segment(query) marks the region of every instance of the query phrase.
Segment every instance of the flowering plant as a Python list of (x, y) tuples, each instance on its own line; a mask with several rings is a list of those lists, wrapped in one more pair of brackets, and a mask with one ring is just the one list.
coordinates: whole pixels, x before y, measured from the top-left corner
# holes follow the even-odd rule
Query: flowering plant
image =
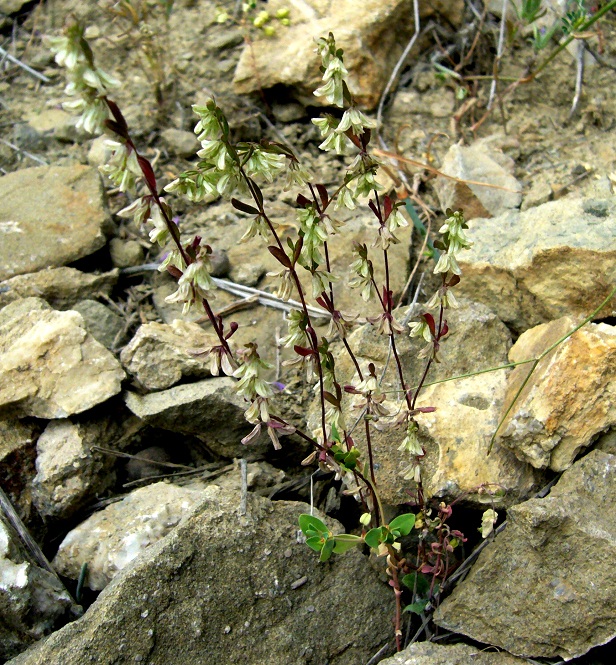
[[(442, 251), (433, 272), (442, 280), (418, 320), (409, 324), (409, 335), (424, 339), (424, 370), (415, 388), (411, 389), (397, 350), (396, 338), (407, 331), (394, 308), (389, 266), (389, 250), (400, 241), (396, 234), (409, 223), (402, 212), (403, 201), (394, 201), (377, 181), (378, 160), (369, 151), (371, 132), (377, 125), (356, 106), (348, 87), (342, 49), (337, 48), (333, 35), (318, 40), (316, 47), (322, 61), (323, 84), (314, 92), (340, 111), (313, 120), (321, 135), (320, 149), (338, 154), (354, 153), (339, 188), (332, 192), (314, 180), (288, 145), (271, 141), (233, 143), (227, 117), (213, 99), (192, 108), (198, 119), (194, 131), (201, 144), (196, 164), (163, 188), (168, 195), (185, 197), (193, 203), (213, 197), (226, 197), (248, 219), (243, 239), (260, 236), (281, 268), (274, 274), (278, 298), (285, 301), (296, 298), (288, 317), (288, 332), (281, 342), (295, 351), (295, 362), (304, 365), (318, 395), (319, 423), (312, 431), (303, 431), (277, 414), (274, 390), (268, 376), (271, 365), (262, 358), (254, 342), (236, 350), (232, 338), (238, 326), (226, 323), (212, 311), (214, 283), (211, 277), (210, 248), (199, 236), (186, 241), (173, 219), (170, 201), (160, 191), (151, 163), (138, 152), (120, 109), (107, 95), (115, 81), (96, 68), (82, 28), (72, 24), (63, 37), (52, 42), (57, 62), (68, 69), (68, 94), (80, 96), (74, 107), (82, 112), (82, 124), (92, 134), (104, 129), (111, 135), (109, 160), (100, 169), (122, 190), (135, 198), (118, 214), (148, 227), (150, 241), (169, 250), (159, 268), (177, 279), (177, 289), (166, 301), (182, 304), (184, 314), (196, 307), (203, 307), (218, 340), (208, 351), (212, 374), (224, 373), (237, 379), (236, 392), (246, 400), (245, 417), (254, 430), (241, 441), (248, 446), (266, 430), (276, 450), (282, 446), (281, 437), (295, 433), (313, 446), (313, 453), (303, 462), (337, 474), (362, 504), (361, 535), (332, 533), (314, 515), (299, 518), (309, 546), (320, 552), (322, 560), (362, 543), (387, 559), (387, 568), (396, 597), (396, 638), (400, 645), (400, 574), (430, 574), (433, 581), (449, 574), (448, 554), (465, 539), (445, 525), (452, 509), (442, 503), (434, 517), (423, 492), (422, 462), (425, 452), (418, 437), (420, 415), (436, 409), (417, 406), (418, 397), (447, 332), (446, 309), (458, 306), (452, 291), (461, 278), (457, 254), (472, 245), (464, 233), (467, 227), (462, 213), (448, 210), (437, 247)], [(387, 339), (394, 359), (402, 397), (394, 409), (386, 402), (374, 363), (363, 368), (347, 340), (351, 321), (338, 309), (333, 286), (340, 276), (333, 272), (328, 245), (333, 235), (344, 233), (344, 222), (335, 215), (339, 209), (353, 210), (366, 204), (378, 223), (371, 243), (354, 244), (349, 269), (353, 277), (350, 283), (364, 301), (377, 303), (380, 313), (367, 321)], [(373, 428), (379, 426), (397, 427), (401, 433), (399, 451), (408, 458), (404, 477), (415, 482), (418, 511), (398, 516), (388, 524), (379, 497), (371, 439)], [(287, 187), (304, 188), (296, 197), (296, 235), (284, 242), (271, 216), (261, 187), (284, 175)], [(345, 421), (345, 399), (361, 414), (367, 449), (359, 450)], [(332, 321), (327, 336), (318, 338), (302, 277), (310, 283), (311, 296)], [(356, 370), (345, 384), (339, 376), (331, 344), (338, 337)], [(415, 565), (403, 556), (400, 540), (416, 530), (419, 550)], [(377, 284), (373, 262), (378, 256), (384, 265), (384, 283)]]

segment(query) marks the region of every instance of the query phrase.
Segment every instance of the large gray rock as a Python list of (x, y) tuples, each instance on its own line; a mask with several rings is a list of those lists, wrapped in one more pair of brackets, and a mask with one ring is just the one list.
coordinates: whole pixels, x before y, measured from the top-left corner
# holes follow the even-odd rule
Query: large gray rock
[[(609, 293), (616, 279), (616, 203), (613, 199), (560, 199), (523, 212), (511, 211), (492, 219), (475, 219), (470, 222), (468, 234), (475, 245), (458, 257), (463, 276), (458, 288), (460, 293), (489, 307), (506, 323), (521, 332), (533, 326), (567, 315), (584, 317), (594, 310)], [(613, 299), (601, 312), (601, 319), (616, 313), (616, 303)]]
[(131, 411), (146, 423), (163, 429), (198, 436), (213, 453), (227, 458), (242, 457), (262, 457), (271, 444), (267, 435), (262, 435), (258, 442), (247, 446), (241, 445), (241, 439), (254, 427), (245, 421), (244, 412), (250, 404), (234, 391), (235, 380), (227, 377), (214, 377), (197, 382), (176, 386), (164, 391), (142, 395), (127, 391), (124, 396), (126, 404)]
[(19, 275), (0, 283), (0, 308), (14, 301), (22, 298), (37, 297), (44, 299), (53, 307), (62, 310), (71, 308), (74, 304), (86, 298), (94, 298), (102, 294), (109, 296), (118, 279), (119, 271), (115, 270), (100, 274), (83, 273), (73, 268), (65, 267), (60, 267)]
[(86, 410), (106, 400), (120, 391), (121, 382), (126, 376), (114, 356), (87, 332), (81, 315), (73, 311), (60, 312), (50, 309), (44, 301), (32, 298), (13, 302), (0, 311), (0, 406), (11, 406), (19, 415), (43, 418), (63, 418)]
[(101, 511), (95, 513), (66, 535), (52, 563), (56, 571), (66, 577), (78, 580), (83, 563), (87, 564), (86, 586), (95, 590), (101, 590), (122, 570), (148, 547), (162, 539), (202, 500), (204, 485), (199, 484), (183, 487), (163, 482), (159, 482), (133, 491), (121, 501), (111, 504)]
[(0, 213), (0, 280), (50, 267), (62, 266), (88, 255), (103, 247), (106, 241), (105, 232), (109, 224), (109, 217), (104, 204), (104, 195), (100, 176), (94, 168), (80, 165), (67, 167), (47, 166), (20, 170), (0, 177), (0, 199), (3, 203)]
[(94, 416), (85, 421), (66, 419), (51, 420), (37, 441), (36, 475), (32, 483), (33, 500), (40, 514), (47, 518), (69, 518), (79, 509), (113, 484), (115, 480), (114, 464), (116, 460), (115, 456), (93, 449), (97, 446), (117, 450), (135, 433), (143, 426), (137, 419), (123, 414), (109, 414)]
[(434, 620), (445, 629), (464, 634), (480, 642), (494, 645), (522, 657), (571, 659), (582, 655), (594, 647), (608, 642), (616, 636), (616, 524), (613, 511), (605, 509), (616, 502), (616, 457), (599, 451), (593, 451), (567, 471), (545, 499), (532, 499), (508, 510), (508, 526), (480, 555), (469, 575), (440, 606)]
[[(368, 108), (375, 107), (395, 65), (414, 29), (412, 3), (408, 0), (369, 0), (359, 3), (354, 0), (295, 0), (292, 4), (292, 23), (290, 27), (278, 30), (275, 39), (263, 38), (252, 41), (243, 52), (234, 77), (235, 88), (238, 93), (248, 93), (280, 84), (294, 88), (295, 95), (305, 104), (312, 106), (320, 102), (312, 93), (320, 84), (320, 59), (315, 53), (314, 40), (333, 32), (339, 47), (344, 49), (345, 64), (350, 73), (348, 86), (358, 102)], [(457, 0), (420, 1), (420, 14), (424, 20), (437, 12), (444, 14), (454, 24), (459, 23), (462, 17), (464, 3)], [(276, 0), (267, 6), (271, 12), (287, 4), (281, 0)]]
[[(84, 616), (12, 661), (11, 665), (59, 664), (88, 665), (94, 656), (100, 663), (131, 662), (182, 665), (241, 662), (246, 665), (303, 665), (307, 664), (354, 665), (365, 663), (391, 634), (392, 591), (381, 582), (358, 549), (322, 564), (298, 534), (297, 517), (308, 509), (305, 504), (281, 501), (275, 502), (249, 495), (246, 516), (238, 515), (239, 495), (207, 487), (204, 502), (167, 537), (153, 545), (112, 580)], [(332, 522), (333, 530), (342, 528)]]
[[(581, 450), (591, 444), (598, 435), (616, 424), (616, 326), (589, 323), (559, 345), (538, 364), (500, 430), (500, 441), (536, 467), (561, 471), (569, 467)], [(510, 361), (517, 362), (536, 357), (576, 327), (577, 322), (571, 317), (565, 317), (531, 329), (522, 334), (510, 351)], [(509, 376), (505, 404), (509, 405), (518, 393), (530, 370), (530, 364), (517, 366)]]
[(39, 567), (31, 562), (14, 530), (0, 512), (0, 660), (4, 662), (23, 651), (30, 645), (61, 626), (69, 620), (73, 602), (69, 595), (52, 573)]
[(140, 326), (132, 340), (126, 345), (121, 354), (121, 360), (124, 367), (146, 390), (162, 390), (170, 387), (179, 382), (183, 377), (202, 378), (210, 375), (209, 368), (210, 362), (204, 351), (219, 342), (214, 335), (207, 333), (197, 324), (176, 319), (170, 325), (153, 322)]
[(442, 645), (429, 642), (413, 643), (401, 652), (390, 658), (380, 661), (381, 665), (522, 665), (527, 662), (504, 652), (488, 651), (464, 644)]
[[(520, 460), (505, 446), (499, 445), (487, 456), (490, 437), (498, 422), (506, 391), (506, 371), (498, 371), (426, 387), (421, 393), (417, 406), (436, 406), (436, 412), (418, 415), (419, 439), (427, 452), (422, 461), (422, 478), (427, 494), (451, 500), (462, 495), (469, 501), (482, 501), (479, 492), (484, 484), (498, 485), (507, 492), (506, 499), (509, 503), (528, 497), (538, 480), (530, 465)], [(426, 381), (431, 382), (506, 364), (511, 341), (508, 330), (489, 309), (478, 303), (461, 300), (460, 309), (448, 311), (446, 318), (451, 331), (443, 341), (439, 355), (441, 362), (433, 364)], [(389, 419), (383, 418), (377, 428), (371, 428), (371, 438), (376, 466), (376, 478), (382, 500), (391, 505), (406, 504), (416, 484), (403, 478), (411, 460), (407, 454), (398, 450), (405, 433), (404, 429), (385, 426)], [(377, 335), (373, 326), (366, 325), (353, 332), (348, 340), (362, 367), (374, 361), (379, 377), (388, 354), (388, 337)], [(396, 337), (396, 344), (408, 387), (416, 386), (427, 362), (418, 355), (425, 341), (402, 334)], [(336, 357), (336, 372), (341, 384), (357, 383), (353, 367), (345, 349), (340, 349)], [(390, 357), (388, 369), (381, 388), (389, 394), (399, 387), (395, 361)], [(360, 450), (367, 451), (363, 424), (354, 429), (353, 436)], [(319, 410), (315, 402), (311, 410), (311, 426), (318, 426)], [(390, 397), (386, 403), (394, 415), (398, 415), (400, 403)], [(355, 422), (358, 412), (347, 409), (346, 418), (349, 425)], [(405, 311), (399, 310), (397, 319), (402, 320)]]
[[(479, 217), (495, 217), (511, 209), (519, 208), (522, 199), (520, 183), (512, 175), (514, 164), (512, 159), (484, 144), (478, 143), (467, 147), (455, 144), (447, 152), (439, 170), (455, 179), (438, 176), (434, 185), (442, 209), (463, 210), (467, 220)], [(490, 187), (474, 184), (479, 182), (497, 186)]]

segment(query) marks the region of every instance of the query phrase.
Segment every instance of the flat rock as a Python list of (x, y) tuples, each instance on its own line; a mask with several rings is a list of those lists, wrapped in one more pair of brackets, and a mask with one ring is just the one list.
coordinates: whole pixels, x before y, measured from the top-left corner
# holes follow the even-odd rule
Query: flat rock
[[(582, 449), (590, 445), (599, 434), (616, 424), (616, 326), (589, 323), (559, 345), (539, 363), (500, 430), (500, 441), (536, 467), (561, 471), (569, 467)], [(522, 334), (510, 351), (509, 358), (513, 362), (534, 358), (575, 328), (577, 322), (571, 317), (564, 317), (555, 321), (535, 327)], [(519, 365), (509, 376), (505, 405), (512, 402), (528, 374), (531, 365)]]
[(70, 619), (73, 602), (69, 595), (54, 575), (32, 563), (23, 548), (18, 535), (8, 523), (4, 515), (0, 512), (0, 617), (0, 660), (11, 658), (23, 651), (30, 645), (60, 627)]
[(84, 273), (76, 269), (67, 267), (48, 269), (16, 276), (0, 283), (0, 308), (14, 301), (22, 298), (37, 297), (44, 299), (51, 306), (58, 309), (69, 309), (76, 303), (84, 299), (97, 297), (101, 294), (109, 296), (118, 279), (119, 271), (115, 270), (99, 274)]
[[(298, 535), (297, 517), (309, 509), (306, 504), (282, 501), (273, 502), (249, 494), (246, 516), (238, 515), (239, 492), (225, 493), (212, 486), (204, 491), (204, 502), (165, 538), (148, 548), (110, 583), (84, 616), (12, 661), (10, 665), (28, 665), (56, 663), (89, 664), (93, 653), (103, 663), (121, 662), (168, 663), (187, 665), (203, 662), (222, 663), (240, 662), (249, 665), (304, 665), (309, 662), (351, 665), (367, 662), (392, 632), (391, 619), (393, 601), (390, 589), (382, 583), (357, 549), (322, 564)], [(336, 531), (343, 528), (332, 521), (330, 526)]]
[(45, 518), (64, 519), (69, 518), (78, 510), (101, 494), (115, 482), (114, 456), (95, 449), (95, 445), (117, 451), (122, 448), (121, 442), (125, 442), (131, 435), (141, 428), (139, 420), (124, 413), (96, 414), (85, 421), (66, 419), (51, 420), (37, 441), (36, 475), (32, 482), (33, 500), (40, 514)]
[(616, 637), (616, 524), (613, 511), (605, 509), (616, 501), (616, 457), (599, 451), (593, 451), (566, 471), (546, 498), (529, 500), (508, 510), (508, 526), (482, 552), (468, 575), (436, 611), (435, 620), (438, 625), (486, 644), (491, 644), (520, 657), (573, 659), (582, 655), (594, 647), (606, 643)]
[[(417, 406), (435, 406), (437, 412), (417, 415), (420, 442), (427, 452), (422, 464), (423, 481), (427, 494), (451, 500), (464, 494), (466, 501), (481, 502), (480, 491), (482, 485), (497, 484), (506, 490), (506, 502), (511, 503), (529, 496), (537, 481), (537, 477), (529, 463), (520, 460), (505, 446), (499, 445), (487, 456), (490, 437), (497, 425), (506, 391), (506, 374), (504, 370), (426, 387), (420, 394)], [(499, 319), (483, 305), (460, 299), (460, 309), (448, 311), (446, 318), (451, 331), (443, 341), (439, 355), (441, 362), (434, 365), (426, 380), (430, 382), (504, 365), (511, 342), (510, 334)], [(387, 419), (382, 419), (378, 429), (371, 429), (371, 438), (376, 466), (376, 478), (382, 500), (392, 506), (407, 503), (415, 482), (403, 478), (410, 463), (408, 456), (398, 450), (405, 433), (402, 429), (386, 427)], [(377, 335), (373, 326), (365, 325), (352, 333), (348, 340), (362, 367), (374, 361), (379, 377), (388, 354), (387, 337)], [(425, 343), (403, 333), (395, 338), (402, 367), (409, 386), (417, 385), (426, 363), (418, 354)], [(336, 371), (343, 385), (353, 383), (354, 370), (345, 350), (341, 348), (336, 355)], [(399, 385), (394, 361), (390, 360), (382, 385), (384, 391), (397, 390)], [(364, 426), (355, 428), (353, 436), (360, 450), (366, 450)], [(311, 409), (311, 424), (317, 427), (318, 411), (315, 404)], [(398, 414), (399, 402), (387, 401), (392, 414)], [(347, 410), (347, 422), (353, 423), (358, 414)], [(398, 320), (404, 319), (405, 309), (398, 311)]]
[(206, 349), (218, 343), (214, 335), (206, 333), (198, 324), (176, 319), (170, 325), (153, 322), (140, 326), (132, 340), (126, 345), (121, 354), (121, 362), (128, 373), (132, 376), (148, 391), (163, 390), (177, 384), (183, 377), (202, 378), (210, 375), (209, 367), (210, 363), (209, 359), (205, 354)]
[(79, 313), (72, 311), (61, 312), (50, 309), (44, 301), (33, 297), (13, 302), (0, 311), (0, 406), (11, 406), (19, 415), (43, 418), (63, 418), (89, 409), (118, 393), (125, 375), (120, 365), (110, 352), (106, 349), (87, 332), (83, 319)]
[(429, 642), (413, 643), (401, 652), (389, 658), (380, 661), (381, 665), (524, 665), (528, 661), (513, 656), (505, 652), (489, 651), (464, 644), (441, 645)]
[[(344, 50), (345, 65), (349, 71), (349, 89), (358, 102), (366, 108), (375, 107), (395, 65), (413, 31), (412, 4), (406, 0), (367, 0), (359, 4), (354, 0), (299, 0), (292, 3), (292, 23), (287, 29), (278, 29), (275, 38), (256, 39), (244, 49), (235, 73), (234, 82), (236, 91), (241, 94), (249, 93), (279, 85), (291, 87), (299, 100), (306, 105), (313, 106), (321, 102), (311, 93), (320, 85), (320, 59), (315, 52), (314, 40), (333, 32), (338, 46)], [(461, 21), (463, 10), (463, 1), (433, 1), (420, 3), (420, 15), (424, 20), (438, 11), (456, 24)], [(268, 10), (272, 13), (287, 3), (277, 0), (268, 4)]]
[(214, 377), (200, 381), (176, 386), (163, 391), (142, 395), (128, 391), (123, 396), (129, 409), (146, 423), (163, 429), (197, 436), (214, 453), (226, 458), (245, 457), (251, 458), (261, 457), (271, 445), (266, 434), (261, 436), (257, 443), (246, 446), (241, 444), (241, 439), (252, 430), (252, 426), (244, 419), (244, 411), (250, 406), (243, 398), (237, 395), (234, 389), (236, 381), (227, 377)]
[(87, 563), (87, 576), (84, 583), (91, 589), (102, 590), (122, 570), (148, 547), (162, 539), (202, 500), (204, 486), (197, 484), (185, 487), (179, 487), (169, 483), (159, 482), (133, 491), (121, 501), (111, 504), (101, 511), (95, 513), (67, 534), (61, 544), (52, 564), (57, 573), (74, 580), (79, 578), (83, 563)]
[[(463, 277), (458, 287), (460, 294), (487, 305), (506, 323), (520, 332), (539, 324), (567, 315), (586, 317), (607, 296), (616, 280), (616, 202), (612, 199), (578, 199), (570, 198), (551, 202), (523, 212), (512, 210), (492, 219), (476, 219), (470, 221), (468, 235), (475, 245), (458, 257)], [(597, 317), (604, 318), (616, 313), (616, 300), (612, 299)]]
[(47, 166), (20, 170), (0, 177), (0, 199), (4, 202), (0, 211), (0, 280), (50, 267), (62, 266), (89, 255), (104, 246), (106, 241), (105, 232), (109, 224), (109, 217), (104, 204), (104, 195), (100, 176), (96, 170), (87, 166), (75, 165), (68, 167)]
[[(439, 170), (457, 180), (438, 176), (435, 181), (435, 189), (442, 209), (463, 210), (466, 219), (470, 220), (479, 217), (495, 217), (511, 209), (519, 208), (522, 200), (521, 185), (512, 174), (514, 164), (513, 160), (502, 153), (498, 155), (485, 144), (466, 146), (455, 144), (449, 149), (444, 158)], [(474, 183), (485, 183), (496, 187), (482, 186)]]

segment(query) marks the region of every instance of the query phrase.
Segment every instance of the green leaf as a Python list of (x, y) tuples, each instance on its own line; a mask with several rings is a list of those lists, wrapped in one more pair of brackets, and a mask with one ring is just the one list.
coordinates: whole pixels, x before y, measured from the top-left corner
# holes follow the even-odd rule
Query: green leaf
[(409, 514), (404, 514), (397, 517), (389, 524), (389, 529), (393, 532), (397, 532), (398, 535), (405, 536), (409, 534), (414, 526), (416, 517), (413, 513), (407, 513)]
[(335, 543), (333, 552), (337, 554), (341, 554), (351, 549), (358, 544), (362, 543), (362, 538), (351, 534), (341, 534), (334, 537)]
[(335, 546), (335, 540), (332, 538), (328, 538), (323, 545), (321, 552), (320, 561), (322, 562), (326, 561), (330, 558)]
[(323, 547), (324, 542), (322, 537), (318, 536), (314, 536), (307, 538), (306, 543), (310, 548), (317, 552), (321, 552)]
[(383, 538), (383, 527), (378, 527), (372, 529), (365, 535), (364, 540), (367, 545), (372, 548), (377, 549), (380, 543)]
[(427, 600), (423, 600), (407, 605), (403, 611), (417, 614), (421, 614), (425, 609), (429, 601)]
[(300, 528), (305, 535), (319, 534), (329, 535), (329, 531), (327, 527), (320, 519), (308, 514), (301, 514), (298, 520)]
[(428, 595), (430, 587), (430, 582), (424, 575), (413, 572), (402, 577), (402, 584), (412, 591), (416, 592), (417, 596), (421, 597), (425, 597)]

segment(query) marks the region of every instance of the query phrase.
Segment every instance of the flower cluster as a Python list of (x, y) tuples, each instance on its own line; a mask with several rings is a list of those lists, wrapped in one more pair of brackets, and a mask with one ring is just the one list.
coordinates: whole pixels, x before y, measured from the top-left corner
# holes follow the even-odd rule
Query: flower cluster
[(444, 250), (440, 257), (434, 270), (435, 274), (442, 273), (444, 274), (451, 273), (455, 275), (460, 275), (461, 271), (457, 262), (456, 254), (463, 249), (469, 249), (473, 243), (466, 236), (464, 231), (468, 226), (461, 211), (454, 212), (448, 208), (446, 212), (448, 216), (444, 224), (438, 231), (444, 236), (439, 242), (435, 243), (435, 247)]
[(64, 35), (49, 40), (51, 50), (55, 52), (55, 59), (58, 65), (66, 68), (67, 72), (68, 83), (65, 89), (65, 94), (78, 98), (62, 105), (66, 110), (80, 112), (81, 116), (77, 122), (77, 127), (85, 129), (89, 134), (101, 134), (108, 116), (108, 109), (105, 97), (111, 89), (118, 87), (119, 83), (116, 79), (98, 68), (94, 65), (91, 51), (84, 37), (84, 27), (77, 23), (73, 23), (66, 30)]
[[(206, 245), (199, 248), (199, 252), (196, 257), (184, 270), (178, 280), (178, 287), (176, 291), (165, 298), (166, 302), (173, 303), (183, 303), (182, 313), (186, 315), (193, 304), (204, 298), (212, 298), (212, 294), (207, 293), (216, 288), (210, 274), (211, 266), (209, 255), (212, 249)], [(168, 259), (167, 265), (173, 265), (176, 269), (180, 268), (171, 261), (179, 259), (182, 264), (183, 260), (179, 253)], [(156, 213), (160, 208), (154, 208)], [(156, 229), (149, 236), (155, 233)]]
[[(317, 47), (316, 51), (322, 59), (323, 85), (314, 91), (314, 96), (323, 97), (331, 104), (340, 108), (344, 107), (345, 100), (351, 101), (346, 81), (348, 72), (343, 62), (343, 49), (337, 49), (332, 33), (328, 37), (317, 40)], [(356, 138), (363, 135), (365, 131), (376, 127), (376, 122), (366, 116), (356, 106), (351, 106), (344, 113), (340, 120), (328, 114), (321, 118), (311, 120), (319, 128), (323, 141), (319, 147), (325, 151), (333, 151), (340, 155), (345, 153), (348, 143), (346, 136), (347, 132), (351, 132)]]
[(376, 293), (373, 276), (373, 268), (372, 263), (368, 258), (368, 251), (365, 244), (355, 243), (352, 252), (355, 259), (349, 267), (351, 272), (355, 274), (355, 278), (348, 283), (351, 288), (361, 288), (361, 296), (364, 301), (368, 302)]

